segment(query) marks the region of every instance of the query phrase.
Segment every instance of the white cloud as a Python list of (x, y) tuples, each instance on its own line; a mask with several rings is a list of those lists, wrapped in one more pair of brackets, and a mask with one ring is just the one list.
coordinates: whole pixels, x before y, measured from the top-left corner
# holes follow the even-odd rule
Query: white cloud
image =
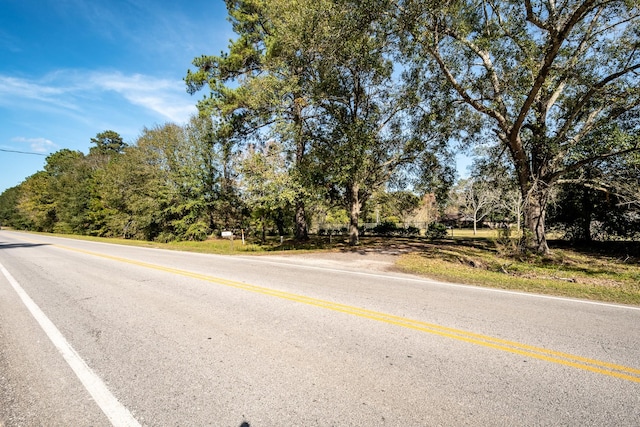
[(38, 153), (45, 153), (53, 151), (58, 148), (57, 144), (50, 140), (45, 138), (34, 138), (16, 137), (11, 140), (15, 142), (25, 143), (29, 144), (31, 151)]
[(186, 90), (183, 82), (146, 76), (140, 74), (124, 75), (118, 72), (112, 73), (96, 73), (91, 76), (91, 80), (96, 87), (117, 92), (131, 103), (155, 112), (172, 121), (180, 123), (186, 122), (196, 111), (193, 101), (186, 97)]
[[(66, 113), (87, 112), (86, 102), (100, 102), (101, 96), (110, 92), (115, 93), (122, 97), (124, 102), (140, 107), (166, 120), (183, 124), (196, 112), (195, 101), (188, 96), (183, 81), (138, 74), (125, 75), (118, 71), (106, 72), (71, 70), (60, 70), (36, 80), (0, 75), (0, 105), (38, 110), (50, 107), (55, 107)], [(124, 106), (116, 104), (106, 105), (102, 102), (101, 109), (112, 109), (120, 112)], [(140, 122), (140, 127), (146, 124)]]
[(40, 102), (47, 104), (51, 104), (68, 109), (78, 109), (75, 105), (68, 100), (65, 96), (71, 89), (60, 86), (43, 84), (43, 82), (33, 81), (26, 79), (4, 76), (0, 76), (0, 103), (5, 103), (9, 105), (21, 104), (23, 100)]

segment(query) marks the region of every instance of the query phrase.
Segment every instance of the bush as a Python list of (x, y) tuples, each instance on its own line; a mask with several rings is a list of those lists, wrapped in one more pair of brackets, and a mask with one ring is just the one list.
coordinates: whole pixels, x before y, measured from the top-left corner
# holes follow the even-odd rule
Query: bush
[(494, 241), (497, 250), (499, 254), (507, 256), (515, 256), (519, 251), (519, 243), (518, 239), (512, 237), (513, 233), (513, 229), (509, 226), (498, 228), (497, 233), (497, 237)]
[(173, 233), (167, 232), (162, 232), (158, 234), (158, 235), (155, 239), (155, 241), (162, 243), (167, 243), (177, 241), (177, 235), (176, 237)]
[(426, 232), (426, 237), (430, 239), (441, 239), (447, 237), (447, 228), (444, 224), (435, 222), (429, 225), (429, 226)]
[(399, 230), (395, 223), (391, 222), (386, 222), (386, 221), (376, 225), (373, 229), (373, 233), (380, 236), (391, 236), (399, 232)]
[(420, 229), (414, 226), (409, 226), (404, 229), (404, 234), (408, 236), (418, 236), (420, 233)]

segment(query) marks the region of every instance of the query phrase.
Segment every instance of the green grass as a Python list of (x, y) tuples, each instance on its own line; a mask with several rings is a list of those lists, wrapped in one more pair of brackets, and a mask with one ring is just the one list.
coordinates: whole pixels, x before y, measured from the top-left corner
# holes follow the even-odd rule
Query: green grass
[(640, 266), (637, 258), (622, 256), (607, 256), (597, 253), (588, 253), (566, 248), (552, 247), (552, 253), (548, 256), (531, 255), (527, 256), (512, 256), (497, 242), (478, 240), (472, 241), (451, 241), (430, 245), (423, 250), (402, 256), (397, 263), (398, 268), (404, 271), (444, 281), (530, 292), (627, 304), (640, 305)]
[(499, 235), (496, 230), (492, 229), (480, 228), (482, 229), (478, 229), (475, 235), (473, 229), (448, 229), (448, 237), (459, 238), (463, 237), (466, 238), (495, 238)]
[(83, 236), (63, 236), (70, 238), (165, 249), (214, 254), (252, 254), (261, 255), (291, 252), (347, 251), (368, 249), (375, 252), (392, 248), (407, 253), (397, 257), (396, 266), (399, 270), (443, 281), (497, 288), (635, 305), (640, 305), (640, 262), (638, 242), (620, 242), (594, 243), (588, 247), (572, 248), (560, 242), (549, 242), (552, 249), (550, 256), (516, 254), (512, 241), (499, 239), (493, 230), (481, 230), (474, 236), (472, 230), (453, 230), (453, 236), (439, 241), (432, 241), (422, 238), (387, 238), (363, 237), (358, 247), (354, 248), (348, 245), (346, 237), (314, 238), (301, 244), (288, 239), (281, 243), (279, 238), (271, 238), (263, 245), (251, 241), (243, 245), (241, 240), (211, 239), (201, 242), (189, 241), (164, 243)]

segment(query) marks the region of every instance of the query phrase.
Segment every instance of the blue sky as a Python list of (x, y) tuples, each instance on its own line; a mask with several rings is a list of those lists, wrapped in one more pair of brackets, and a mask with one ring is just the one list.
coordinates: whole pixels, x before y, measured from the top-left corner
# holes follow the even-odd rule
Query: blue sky
[[(118, 132), (127, 143), (134, 143), (143, 128), (171, 122), (182, 124), (196, 111), (195, 104), (205, 94), (187, 95), (183, 79), (194, 58), (203, 54), (219, 54), (235, 36), (227, 19), (225, 4), (222, 0), (197, 0), (181, 1), (155, 0), (0, 0), (0, 192), (19, 184), (27, 177), (43, 169), (47, 155), (64, 148), (88, 152), (91, 138), (102, 131), (111, 130)], [(458, 169), (463, 174), (469, 159), (458, 155)]]
[[(133, 144), (144, 128), (168, 122), (183, 123), (196, 111), (195, 104), (204, 94), (188, 95), (182, 80), (195, 57), (205, 54), (220, 54), (233, 36), (223, 0), (195, 0), (183, 1), (147, 0), (0, 0), (0, 193), (43, 168), (46, 155), (64, 148), (88, 152), (91, 137), (107, 129), (120, 133), (126, 142)], [(11, 151), (19, 151), (38, 154), (19, 154)]]

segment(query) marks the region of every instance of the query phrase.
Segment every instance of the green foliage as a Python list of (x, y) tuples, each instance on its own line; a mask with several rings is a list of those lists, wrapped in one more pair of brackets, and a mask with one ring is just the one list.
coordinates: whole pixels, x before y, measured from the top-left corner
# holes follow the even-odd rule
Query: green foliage
[[(640, 149), (637, 137), (637, 120), (640, 97), (638, 34), (640, 27), (640, 12), (636, 3), (623, 0), (607, 1), (580, 0), (558, 7), (552, 2), (518, 2), (478, 3), (474, 1), (461, 1), (438, 4), (421, 0), (400, 1), (399, 17), (403, 24), (406, 56), (420, 59), (412, 61), (413, 74), (418, 75), (426, 98), (438, 91), (441, 104), (456, 106), (450, 117), (460, 130), (455, 136), (466, 142), (498, 140), (513, 166), (524, 201), (525, 226), (529, 229), (530, 248), (546, 253), (545, 212), (551, 191), (561, 178), (594, 162)], [(633, 137), (626, 141), (604, 136), (614, 123), (625, 124)]]
[[(557, 231), (563, 233), (565, 238), (574, 241), (609, 240), (620, 239), (640, 239), (640, 152), (629, 152), (625, 154), (598, 160), (566, 175), (560, 182), (562, 184), (553, 200), (549, 214), (549, 224)], [(635, 137), (633, 119), (624, 124), (613, 123), (589, 139), (597, 138), (592, 145), (596, 146), (604, 140), (613, 146), (626, 147), (633, 146)], [(591, 147), (584, 147), (589, 152), (595, 148)]]
[[(595, 230), (617, 239), (638, 237), (640, 176), (638, 170), (640, 111), (638, 28), (640, 13), (634, 2), (580, 0), (557, 8), (550, 2), (539, 2), (527, 9), (527, 3), (504, 1), (485, 3), (462, 1), (439, 3), (416, 0), (358, 2), (351, 0), (227, 0), (229, 18), (237, 35), (223, 54), (196, 58), (185, 79), (190, 94), (206, 88), (209, 92), (198, 104), (201, 114), (184, 125), (167, 124), (146, 129), (131, 146), (110, 129), (91, 138), (89, 154), (64, 149), (49, 156), (44, 169), (0, 196), (0, 222), (14, 226), (38, 230), (164, 241), (202, 240), (223, 230), (245, 230), (266, 240), (267, 234), (286, 235), (293, 229), (298, 240), (307, 238), (307, 212), (329, 212), (323, 222), (347, 224), (351, 244), (357, 243), (361, 219), (402, 223), (421, 205), (416, 194), (434, 194), (441, 207), (454, 178), (448, 142), (453, 141), (467, 149), (479, 141), (487, 151), (482, 156), (495, 167), (482, 169), (472, 179), (483, 186), (469, 185), (475, 216), (519, 223), (522, 215), (527, 229), (522, 235), (527, 246), (546, 251), (546, 218), (575, 238), (590, 238)], [(493, 209), (480, 209), (480, 195), (496, 189), (504, 190), (491, 200)], [(416, 233), (414, 229), (393, 229), (387, 223), (377, 231), (401, 235)], [(446, 236), (446, 229), (434, 224), (426, 234), (434, 239)], [(556, 193), (561, 203), (549, 213), (546, 206)]]
[(388, 236), (394, 235), (398, 233), (398, 228), (395, 222), (383, 222), (373, 227), (372, 231), (375, 235)]
[(211, 94), (197, 104), (203, 115), (214, 115), (220, 119), (224, 136), (234, 141), (239, 147), (251, 141), (259, 144), (270, 137), (279, 141), (289, 157), (293, 159), (289, 166), (291, 179), (296, 182), (295, 206), (296, 239), (307, 239), (307, 224), (305, 206), (308, 201), (308, 189), (312, 184), (307, 157), (313, 123), (310, 114), (315, 114), (309, 107), (310, 89), (304, 85), (308, 78), (307, 51), (298, 44), (298, 37), (292, 37), (291, 26), (300, 22), (293, 16), (307, 9), (305, 5), (294, 6), (290, 1), (271, 1), (239, 0), (227, 2), (230, 19), (238, 38), (230, 43), (228, 52), (215, 56), (202, 56), (193, 60), (197, 70), (189, 70), (185, 79), (188, 90), (192, 94), (208, 85)]
[(494, 243), (496, 248), (497, 253), (502, 256), (511, 257), (515, 257), (523, 252), (521, 250), (519, 247), (519, 243), (518, 239), (514, 237), (514, 234), (512, 228), (508, 226), (498, 228), (497, 233), (497, 238), (494, 239)]
[(435, 222), (435, 223), (430, 223), (426, 232), (426, 237), (433, 240), (446, 238), (447, 234), (447, 228), (444, 224)]
[(300, 191), (296, 182), (289, 172), (285, 156), (281, 146), (274, 141), (269, 141), (263, 150), (251, 149), (242, 159), (240, 168), (243, 196), (247, 205), (252, 211), (256, 224), (261, 231), (264, 241), (270, 221), (275, 225), (280, 236), (288, 234), (287, 230), (290, 220), (286, 212), (291, 212)]
[(18, 202), (18, 209), (20, 213), (26, 220), (27, 227), (35, 231), (40, 231), (49, 232), (53, 230), (56, 221), (55, 200), (50, 191), (49, 181), (49, 176), (45, 171), (40, 171), (26, 179), (20, 186), (20, 198)]
[[(349, 213), (352, 226), (352, 241), (357, 241), (357, 224), (361, 209), (373, 192), (389, 180), (394, 172), (426, 150), (431, 137), (421, 138), (430, 127), (413, 119), (416, 115), (412, 85), (404, 85), (394, 76), (393, 43), (386, 1), (359, 2), (330, 0), (294, 2), (283, 0), (269, 2), (249, 0), (227, 1), (232, 24), (239, 38), (231, 42), (228, 52), (219, 56), (203, 56), (194, 60), (197, 71), (189, 71), (185, 80), (191, 94), (207, 86), (212, 94), (199, 103), (200, 110), (207, 114), (218, 113), (231, 135), (243, 139), (258, 138), (266, 133), (275, 136), (294, 160), (290, 166), (290, 176), (297, 182), (296, 222), (303, 218), (303, 205), (310, 191), (322, 189), (323, 196), (342, 204)], [(299, 234), (305, 224), (297, 224), (296, 229)]]
[(376, 225), (370, 230), (371, 234), (378, 236), (417, 236), (420, 234), (420, 230), (417, 227), (411, 226), (398, 227), (397, 223), (393, 222), (386, 221)]
[(22, 229), (27, 228), (28, 224), (27, 220), (19, 209), (18, 205), (21, 198), (21, 189), (20, 185), (15, 187), (12, 187), (4, 191), (0, 196), (0, 227), (10, 227), (18, 229)]
[(388, 222), (405, 222), (411, 214), (417, 210), (422, 200), (412, 192), (408, 191), (397, 191), (393, 192), (379, 191), (372, 196), (367, 205), (368, 211), (367, 222), (376, 222), (380, 220)]
[(121, 154), (127, 146), (120, 135), (116, 131), (108, 130), (98, 134), (90, 141), (94, 146), (90, 148), (90, 155), (99, 156), (108, 156)]
[(332, 224), (347, 224), (349, 221), (349, 216), (346, 210), (342, 207), (338, 207), (329, 210), (324, 217), (323, 223)]

